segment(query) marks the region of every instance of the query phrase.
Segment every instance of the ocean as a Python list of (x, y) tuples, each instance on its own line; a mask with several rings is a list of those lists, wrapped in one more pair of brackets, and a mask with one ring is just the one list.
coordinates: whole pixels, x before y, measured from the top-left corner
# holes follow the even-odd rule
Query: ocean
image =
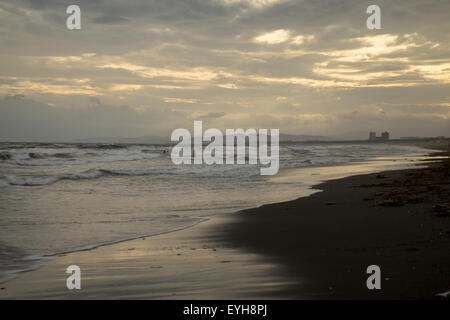
[[(421, 148), (384, 143), (280, 143), (280, 172), (278, 176), (261, 176), (258, 165), (174, 165), (170, 158), (171, 145), (95, 144), (49, 144), (27, 143), (0, 143), (0, 282), (6, 281), (20, 272), (32, 269), (47, 258), (57, 254), (89, 249), (117, 242), (174, 231), (192, 226), (217, 214), (230, 213), (268, 203), (290, 200), (313, 193), (311, 185), (320, 181), (352, 174), (372, 172), (384, 168), (403, 168), (417, 164), (429, 151)], [(363, 162), (373, 164), (361, 166)]]

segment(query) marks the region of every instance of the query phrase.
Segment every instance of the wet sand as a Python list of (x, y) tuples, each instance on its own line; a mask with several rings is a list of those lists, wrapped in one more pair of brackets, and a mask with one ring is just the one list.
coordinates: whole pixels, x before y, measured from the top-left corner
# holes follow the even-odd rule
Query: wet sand
[[(244, 254), (239, 249), (212, 242), (206, 235), (210, 232), (212, 224), (227, 224), (230, 216), (218, 216), (213, 219), (184, 230), (153, 237), (139, 239), (106, 246), (87, 251), (76, 252), (53, 257), (37, 270), (21, 274), (19, 277), (1, 285), (0, 299), (232, 299), (251, 299), (287, 297), (280, 289), (290, 285), (287, 279), (276, 276), (277, 266), (255, 254)], [(65, 281), (69, 275), (65, 273), (67, 267), (74, 264), (81, 268), (81, 290), (67, 290)]]
[[(450, 219), (448, 211), (449, 187), (449, 163), (447, 159), (443, 164), (432, 164), (430, 169), (400, 170), (354, 176), (327, 182), (317, 186), (322, 192), (292, 201), (268, 205), (234, 214), (221, 215), (188, 229), (153, 237), (124, 242), (87, 251), (77, 252), (51, 258), (40, 268), (1, 285), (0, 299), (320, 299), (434, 299), (436, 294), (450, 290)], [(366, 267), (373, 264), (380, 266), (382, 274), (382, 290), (371, 290), (366, 289)], [(82, 290), (67, 290), (65, 269), (74, 263), (81, 268)]]

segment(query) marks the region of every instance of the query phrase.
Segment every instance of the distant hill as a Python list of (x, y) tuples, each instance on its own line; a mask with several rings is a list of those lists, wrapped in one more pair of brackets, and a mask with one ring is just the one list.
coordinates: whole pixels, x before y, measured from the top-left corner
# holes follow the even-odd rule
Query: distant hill
[(165, 144), (170, 143), (170, 138), (165, 138), (157, 136), (145, 136), (143, 137), (128, 138), (106, 137), (101, 137), (85, 139), (78, 139), (74, 142), (89, 143), (114, 143), (137, 144)]
[(287, 142), (289, 141), (294, 142), (316, 141), (332, 141), (333, 139), (323, 136), (303, 135), (294, 135), (284, 134), (280, 134), (280, 141)]
[[(144, 144), (166, 144), (170, 143), (170, 137), (150, 136), (141, 136), (143, 137), (127, 138), (101, 137), (96, 138), (82, 139), (76, 141), (76, 142), (87, 143), (111, 143)], [(319, 141), (332, 141), (333, 139), (324, 136), (302, 135), (298, 135), (280, 134), (280, 142), (296, 142)]]

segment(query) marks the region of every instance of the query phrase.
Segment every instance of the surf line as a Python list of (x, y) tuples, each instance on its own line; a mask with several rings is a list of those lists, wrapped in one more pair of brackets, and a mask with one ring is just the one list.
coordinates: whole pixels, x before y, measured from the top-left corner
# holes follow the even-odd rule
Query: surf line
[[(240, 129), (226, 129), (225, 136), (226, 142), (224, 146), (224, 136), (221, 130), (213, 128), (208, 129), (203, 133), (203, 125), (202, 121), (194, 121), (194, 132), (192, 136), (189, 130), (182, 128), (175, 129), (171, 135), (171, 142), (179, 142), (172, 148), (171, 155), (171, 159), (174, 164), (179, 165), (183, 164), (192, 165), (190, 164), (199, 165), (203, 164), (210, 165), (216, 164), (220, 165), (225, 164), (245, 164), (260, 165), (260, 175), (274, 175), (278, 173), (279, 167), (279, 129), (271, 129), (268, 136), (268, 129), (261, 129), (257, 130), (252, 128), (246, 130)], [(270, 153), (269, 155), (268, 138), (270, 137)], [(204, 148), (204, 142), (208, 144)]]

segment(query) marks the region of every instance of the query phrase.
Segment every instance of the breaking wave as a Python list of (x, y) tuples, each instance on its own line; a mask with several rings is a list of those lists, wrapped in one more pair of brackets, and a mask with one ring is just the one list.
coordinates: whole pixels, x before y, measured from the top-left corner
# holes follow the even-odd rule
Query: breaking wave
[(146, 148), (134, 146), (129, 148), (121, 147), (111, 148), (109, 145), (108, 148), (104, 147), (89, 148), (85, 147), (81, 148), (21, 148), (6, 150), (0, 150), (0, 162), (21, 166), (50, 166), (73, 165), (81, 165), (91, 163), (103, 163), (123, 161), (133, 161), (157, 158), (167, 153), (167, 148)]
[(95, 179), (99, 178), (103, 176), (134, 176), (156, 174), (155, 170), (128, 171), (124, 170), (96, 169), (89, 169), (89, 170), (78, 173), (63, 174), (59, 175), (49, 176), (21, 176), (9, 174), (4, 175), (4, 177), (0, 179), (0, 187), (13, 186), (36, 186), (49, 185), (57, 182), (63, 180), (78, 180)]

